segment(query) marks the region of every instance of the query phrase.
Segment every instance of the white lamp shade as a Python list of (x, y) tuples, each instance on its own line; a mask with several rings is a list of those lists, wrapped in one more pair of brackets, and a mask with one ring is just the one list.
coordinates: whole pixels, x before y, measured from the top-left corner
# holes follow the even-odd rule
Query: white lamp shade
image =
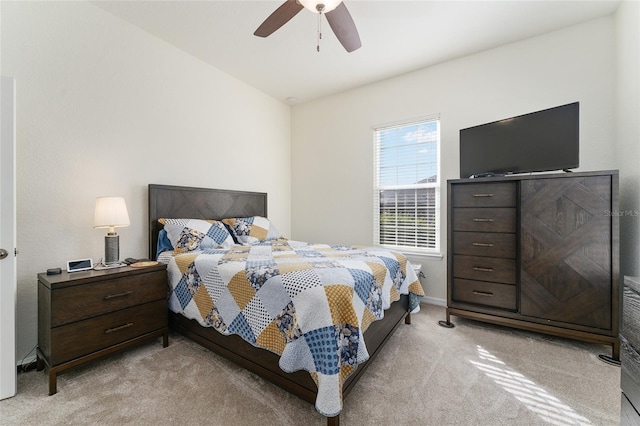
[(302, 5), (307, 9), (315, 13), (318, 13), (317, 7), (318, 3), (324, 5), (324, 10), (323, 8), (322, 13), (326, 13), (331, 11), (335, 9), (343, 0), (298, 0), (301, 5)]
[(96, 199), (94, 219), (94, 228), (112, 228), (129, 226), (130, 222), (128, 213), (124, 198), (120, 197), (100, 197)]

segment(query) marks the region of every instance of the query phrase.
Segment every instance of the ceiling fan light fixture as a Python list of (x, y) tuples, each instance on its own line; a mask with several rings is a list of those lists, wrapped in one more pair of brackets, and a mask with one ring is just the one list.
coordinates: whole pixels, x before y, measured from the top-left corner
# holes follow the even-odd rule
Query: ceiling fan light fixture
[[(343, 0), (297, 0), (299, 4), (300, 4), (305, 8), (315, 13), (327, 13), (335, 9)], [(318, 5), (322, 5), (319, 9)]]
[(317, 49), (319, 52), (319, 42), (322, 37), (321, 27), (322, 15), (324, 15), (334, 34), (347, 52), (352, 52), (362, 46), (355, 24), (344, 2), (340, 0), (286, 0), (257, 28), (253, 35), (260, 37), (267, 37), (280, 28), (305, 8), (317, 14), (318, 28), (318, 42)]

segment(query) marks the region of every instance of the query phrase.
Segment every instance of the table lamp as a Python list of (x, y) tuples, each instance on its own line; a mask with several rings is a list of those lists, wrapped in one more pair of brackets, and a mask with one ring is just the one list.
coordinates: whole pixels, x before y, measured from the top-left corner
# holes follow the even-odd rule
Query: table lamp
[(130, 222), (124, 198), (120, 197), (99, 197), (96, 199), (94, 219), (94, 228), (109, 228), (109, 231), (105, 237), (105, 251), (104, 264), (107, 266), (119, 263), (119, 237), (115, 231), (115, 227), (125, 227), (130, 225)]

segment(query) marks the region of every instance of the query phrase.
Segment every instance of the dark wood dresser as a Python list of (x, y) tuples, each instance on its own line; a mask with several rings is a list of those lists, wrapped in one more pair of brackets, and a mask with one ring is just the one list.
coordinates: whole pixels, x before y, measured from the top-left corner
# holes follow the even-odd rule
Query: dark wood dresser
[(640, 425), (640, 391), (640, 277), (625, 277), (623, 291), (622, 327), (620, 336), (621, 346), (621, 420), (620, 425), (625, 426)]
[(597, 343), (612, 345), (612, 357), (602, 357), (609, 361), (619, 360), (618, 322), (619, 318), (618, 191), (618, 171), (562, 173), (455, 180), (448, 180), (448, 283), (446, 321), (440, 321), (443, 326), (451, 326), (450, 314), (517, 328)]
[(166, 264), (139, 268), (126, 267), (99, 271), (93, 270), (69, 273), (65, 272), (57, 275), (38, 274), (38, 369), (49, 368), (49, 395), (55, 394), (57, 390), (57, 374), (65, 370), (140, 343), (163, 336), (163, 347), (168, 346), (168, 330), (167, 281)]

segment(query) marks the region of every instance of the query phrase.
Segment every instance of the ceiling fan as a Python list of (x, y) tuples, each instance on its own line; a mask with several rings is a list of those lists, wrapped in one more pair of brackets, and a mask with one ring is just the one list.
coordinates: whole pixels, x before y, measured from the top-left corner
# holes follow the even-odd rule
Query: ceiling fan
[(347, 52), (351, 52), (361, 47), (361, 42), (354, 22), (344, 3), (340, 0), (286, 0), (283, 4), (274, 11), (258, 28), (253, 34), (260, 37), (267, 37), (277, 30), (295, 16), (304, 8), (318, 14), (318, 38), (321, 39), (320, 23), (321, 15), (325, 15), (330, 26), (336, 36)]

